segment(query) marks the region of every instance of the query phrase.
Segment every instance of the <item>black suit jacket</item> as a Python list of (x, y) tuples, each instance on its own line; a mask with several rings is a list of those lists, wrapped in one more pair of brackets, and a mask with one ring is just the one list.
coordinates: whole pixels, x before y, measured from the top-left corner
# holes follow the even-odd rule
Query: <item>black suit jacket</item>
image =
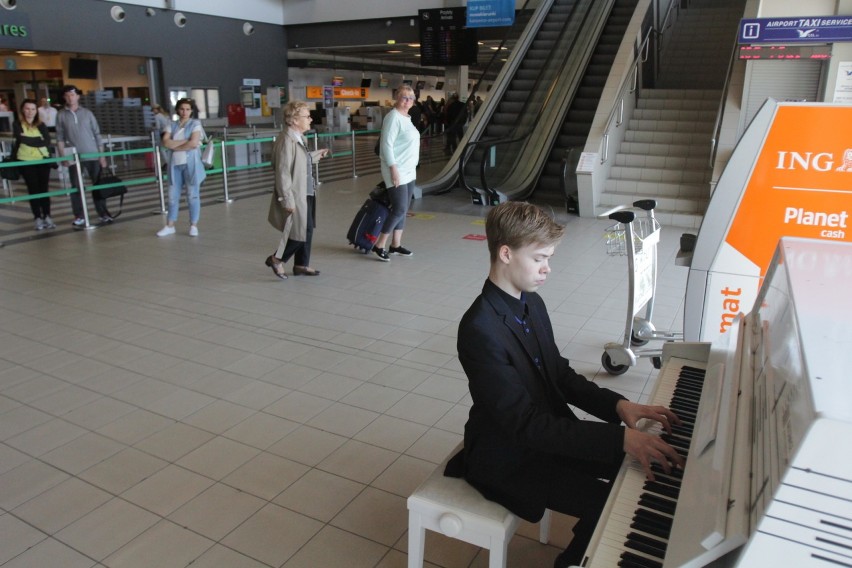
[[(462, 318), (459, 328), (457, 343), (459, 359), (466, 373), (473, 402), (464, 434), (464, 477), (488, 498), (502, 504), (524, 519), (537, 521), (546, 509), (547, 484), (566, 483), (565, 479), (551, 479), (560, 469), (547, 467), (549, 463), (574, 464), (583, 471), (594, 471), (596, 466), (608, 470), (623, 460), (623, 429), (614, 407), (624, 397), (610, 390), (602, 388), (576, 373), (559, 353), (546, 307), (538, 294), (526, 294), (529, 318), (540, 346), (542, 368), (537, 367), (523, 340), (523, 330), (496, 285), (487, 280), (482, 292)], [(580, 421), (567, 404), (575, 405), (606, 422)]]

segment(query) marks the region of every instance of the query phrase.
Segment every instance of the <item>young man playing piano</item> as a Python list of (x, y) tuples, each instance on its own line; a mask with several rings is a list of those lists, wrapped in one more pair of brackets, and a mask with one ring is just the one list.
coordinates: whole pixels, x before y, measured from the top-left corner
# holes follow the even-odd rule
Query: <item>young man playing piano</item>
[[(486, 220), (486, 235), (492, 264), (482, 292), (462, 318), (458, 332), (458, 356), (468, 378), (473, 403), (465, 429), (464, 450), (452, 459), (445, 474), (463, 477), (488, 499), (498, 502), (523, 519), (537, 523), (546, 508), (579, 518), (570, 546), (556, 558), (555, 568), (580, 564), (610, 490), (609, 480), (617, 473), (626, 453), (638, 460), (652, 479), (651, 462), (659, 463), (667, 473), (673, 465), (682, 466), (684, 462), (674, 449), (660, 438), (635, 429), (637, 421), (644, 418), (660, 422), (666, 430), (680, 421), (667, 407), (636, 404), (610, 390), (602, 388), (575, 372), (560, 354), (545, 305), (536, 290), (543, 285), (550, 270), (549, 261), (565, 230), (535, 205), (509, 201), (491, 209)], [(568, 405), (582, 409), (604, 421), (580, 421)]]

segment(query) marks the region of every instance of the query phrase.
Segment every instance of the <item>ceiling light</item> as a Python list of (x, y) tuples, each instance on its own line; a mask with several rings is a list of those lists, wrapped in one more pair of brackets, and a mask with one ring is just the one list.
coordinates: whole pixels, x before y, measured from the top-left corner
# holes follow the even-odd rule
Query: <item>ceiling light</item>
[(21, 50), (17, 50), (16, 54), (25, 57), (34, 57), (38, 55), (38, 53), (34, 51)]

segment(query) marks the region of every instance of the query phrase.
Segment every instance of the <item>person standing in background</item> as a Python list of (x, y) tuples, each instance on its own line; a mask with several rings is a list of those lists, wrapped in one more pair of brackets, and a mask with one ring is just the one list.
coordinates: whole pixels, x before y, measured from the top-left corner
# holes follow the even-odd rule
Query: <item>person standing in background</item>
[[(40, 119), (35, 100), (25, 98), (20, 107), (19, 120), (13, 124), (13, 132), (15, 153), (14, 157), (23, 164), (18, 168), (24, 180), (29, 194), (34, 195), (47, 193), (49, 184), (51, 164), (45, 163), (26, 165), (28, 161), (40, 161), (49, 157), (50, 135), (47, 126)], [(52, 229), (56, 227), (50, 216), (50, 197), (41, 197), (28, 200), (34, 217), (35, 230)]]
[(49, 102), (47, 98), (42, 97), (39, 101), (38, 112), (39, 118), (47, 127), (50, 132), (55, 132), (56, 120), (58, 112)]
[(193, 104), (191, 100), (185, 98), (178, 100), (175, 106), (179, 119), (171, 124), (163, 136), (163, 145), (170, 151), (169, 164), (169, 177), (170, 181), (167, 224), (156, 233), (159, 238), (175, 234), (176, 230), (174, 225), (178, 218), (181, 194), (185, 185), (187, 192), (190, 220), (189, 236), (197, 237), (199, 233), (197, 226), (200, 215), (200, 187), (207, 175), (201, 159), (201, 144), (204, 137), (203, 127), (198, 119), (192, 118)]
[[(57, 114), (56, 129), (56, 143), (59, 156), (66, 156), (72, 147), (78, 154), (94, 154), (102, 152), (103, 144), (97, 119), (91, 111), (79, 105), (81, 92), (75, 85), (65, 85), (62, 90), (65, 107)], [(99, 159), (80, 161), (82, 169), (86, 171), (91, 181), (96, 184), (100, 176), (101, 169), (107, 166), (106, 158), (102, 155)], [(74, 228), (83, 228), (86, 224), (83, 214), (83, 206), (79, 191), (75, 191), (70, 194), (71, 207), (75, 218), (72, 224)], [(101, 224), (113, 223), (113, 219), (109, 214), (106, 205), (106, 199), (99, 198), (93, 193), (93, 201)], [(72, 187), (79, 190), (78, 181), (80, 175), (74, 162), (65, 160), (62, 165), (68, 168)]]
[[(413, 256), (412, 252), (401, 244), (405, 220), (415, 187), (416, 170), (420, 155), (420, 133), (411, 120), (409, 112), (415, 101), (414, 90), (408, 85), (402, 85), (397, 89), (395, 105), (383, 120), (380, 149), (382, 179), (387, 187), (390, 200), (390, 212), (372, 250), (382, 262), (390, 262), (390, 254), (404, 256)], [(390, 239), (390, 249), (386, 248)]]
[(162, 139), (167, 131), (169, 131), (171, 126), (171, 118), (167, 111), (159, 104), (153, 104), (151, 107), (154, 119), (153, 130), (157, 133), (155, 142), (160, 151), (162, 167), (166, 169), (168, 162), (168, 150), (162, 144)]
[(313, 176), (313, 163), (326, 156), (328, 149), (309, 151), (303, 134), (310, 129), (312, 121), (307, 104), (302, 101), (291, 101), (283, 108), (283, 119), (286, 127), (276, 138), (272, 154), (273, 167), (275, 174), (275, 188), (269, 208), (268, 221), (282, 233), (276, 252), (268, 257), (265, 263), (279, 279), (287, 279), (284, 266), (290, 257), (294, 257), (293, 275), (317, 276), (321, 272), (310, 266), (312, 236), (315, 225), (315, 180)]

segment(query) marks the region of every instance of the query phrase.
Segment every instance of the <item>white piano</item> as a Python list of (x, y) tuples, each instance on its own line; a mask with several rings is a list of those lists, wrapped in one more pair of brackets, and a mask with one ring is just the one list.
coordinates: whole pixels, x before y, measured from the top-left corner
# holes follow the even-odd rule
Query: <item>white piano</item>
[(582, 564), (585, 568), (642, 567), (852, 567), (852, 244), (802, 239), (781, 239), (752, 311), (714, 343), (670, 343), (664, 347), (664, 361), (652, 402), (669, 405), (686, 423), (671, 438), (672, 444), (686, 452), (686, 465), (680, 476), (655, 473), (656, 482), (649, 484), (640, 468), (628, 458), (622, 467)]

